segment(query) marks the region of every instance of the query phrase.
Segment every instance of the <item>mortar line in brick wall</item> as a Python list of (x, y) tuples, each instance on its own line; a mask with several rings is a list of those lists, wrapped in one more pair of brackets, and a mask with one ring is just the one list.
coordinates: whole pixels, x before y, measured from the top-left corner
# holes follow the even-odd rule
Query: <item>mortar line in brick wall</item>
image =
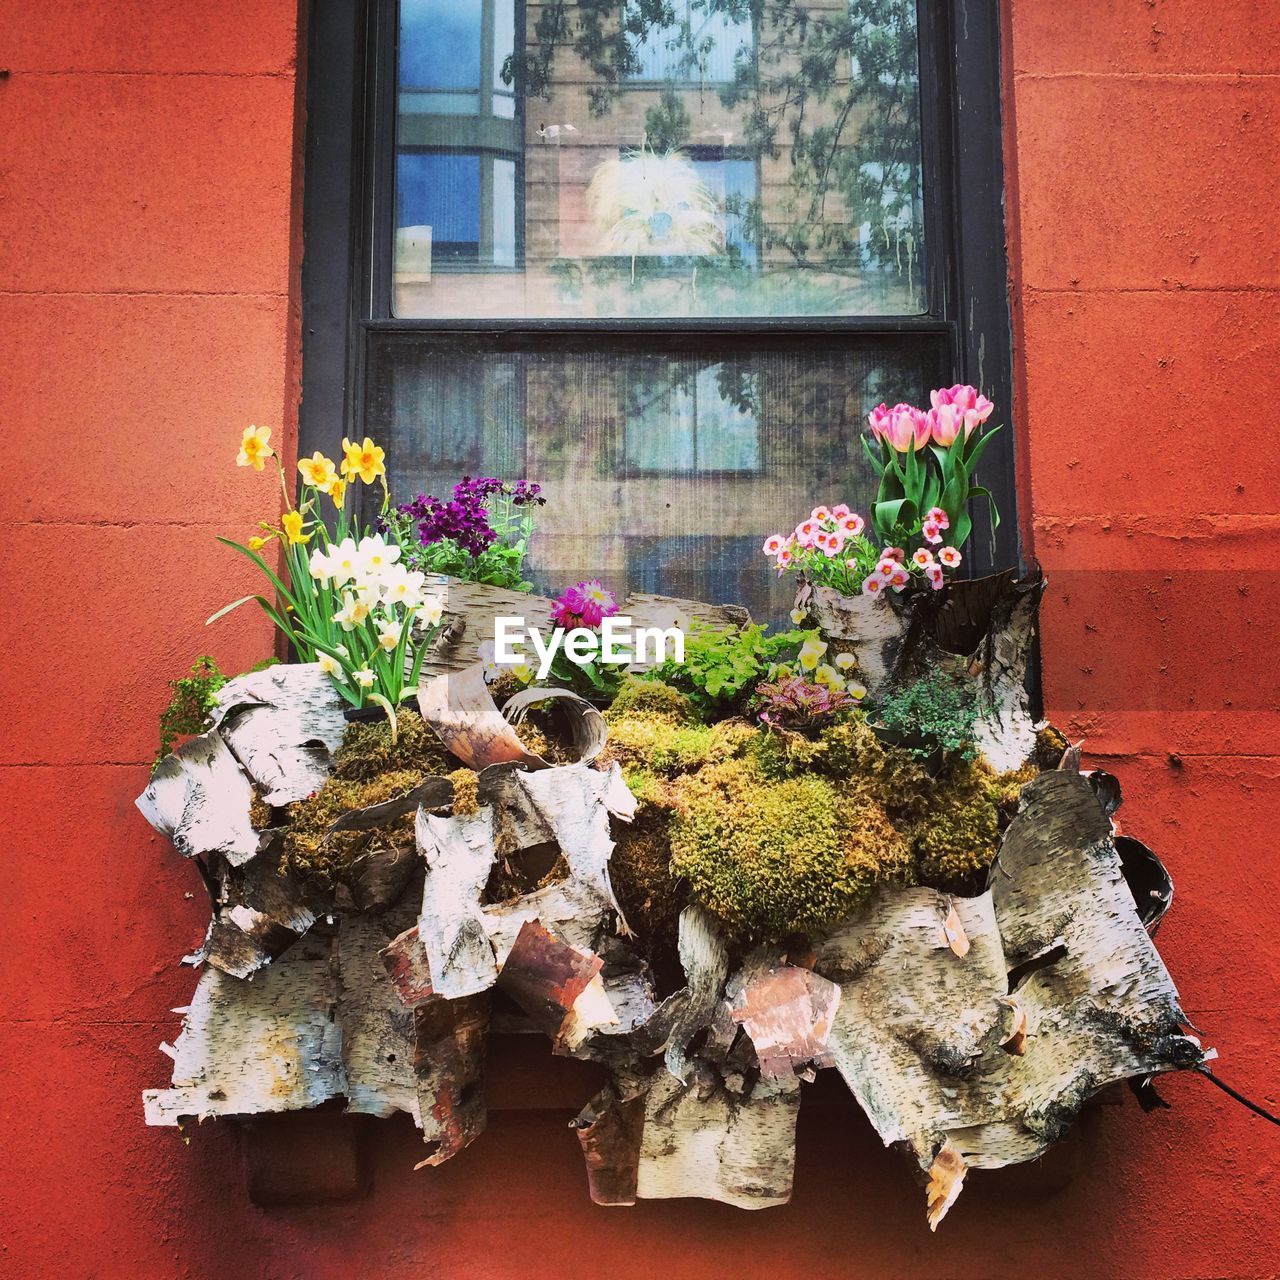
[(1256, 80), (1264, 81), (1280, 78), (1280, 72), (1261, 71), (1206, 72), (1121, 71), (1115, 72), (1087, 70), (1031, 71), (1015, 68), (1014, 75), (1016, 80), (1069, 80), (1073, 79), (1122, 80), (1191, 81), (1230, 82)]
[(288, 290), (270, 291), (206, 290), (120, 289), (80, 290), (24, 289), (0, 288), (0, 297), (136, 297), (187, 298), (191, 297), (263, 299), (279, 300), (288, 298)]
[(269, 79), (294, 79), (296, 74), (295, 68), (289, 67), (281, 70), (227, 71), (203, 69), (180, 70), (80, 68), (45, 69), (9, 67), (11, 76), (26, 78), (40, 77), (45, 78), (89, 77), (155, 78)]
[(1056, 286), (1023, 284), (1025, 294), (1083, 295), (1092, 294), (1118, 294), (1159, 295), (1233, 293), (1249, 295), (1280, 293), (1280, 284), (1241, 284), (1195, 285), (1173, 282), (1162, 286), (1114, 285), (1100, 286)]

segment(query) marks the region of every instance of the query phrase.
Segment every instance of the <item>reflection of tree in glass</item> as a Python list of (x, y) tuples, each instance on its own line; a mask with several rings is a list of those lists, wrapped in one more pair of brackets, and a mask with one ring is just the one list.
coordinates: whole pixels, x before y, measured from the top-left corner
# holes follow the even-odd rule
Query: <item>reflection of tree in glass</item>
[[(502, 76), (528, 96), (551, 96), (556, 44), (569, 45), (597, 79), (588, 89), (591, 113), (606, 116), (640, 66), (637, 49), (655, 36), (667, 46), (667, 65), (697, 81), (710, 56), (709, 17), (720, 15), (722, 26), (752, 21), (756, 46), (738, 49), (731, 82), (716, 86), (722, 104), (741, 109), (742, 133), (737, 144), (757, 162), (778, 162), (786, 150), (786, 191), (768, 201), (734, 196), (727, 200), (771, 265), (789, 261), (793, 270), (768, 277), (769, 310), (775, 314), (847, 310), (839, 281), (875, 273), (903, 282), (918, 297), (921, 206), (919, 89), (915, 0), (849, 0), (841, 8), (811, 7), (794, 0), (688, 0), (687, 7), (664, 0), (627, 0), (620, 19), (617, 0), (559, 0), (541, 9), (529, 49), (506, 60)], [(762, 301), (743, 289), (744, 261), (731, 253), (702, 260), (689, 312), (755, 312)], [(663, 148), (678, 145), (689, 135), (688, 114), (677, 94), (668, 90), (646, 116), (646, 127)], [(619, 264), (595, 262), (585, 268), (591, 282), (602, 286), (620, 274)], [(647, 264), (653, 281), (664, 278), (663, 263)], [(637, 268), (636, 289), (646, 285), (645, 272)]]

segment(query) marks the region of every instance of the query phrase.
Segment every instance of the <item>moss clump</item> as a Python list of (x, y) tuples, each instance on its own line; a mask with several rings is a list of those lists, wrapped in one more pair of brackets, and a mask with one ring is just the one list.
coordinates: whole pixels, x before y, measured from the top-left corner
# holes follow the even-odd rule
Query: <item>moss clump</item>
[(349, 723), (335, 758), (334, 777), (351, 781), (367, 781), (389, 772), (418, 771), (422, 777), (449, 772), (448, 757), (440, 741), (415, 710), (402, 706), (397, 712), (397, 740), (392, 744), (390, 723), (386, 719)]
[(283, 839), (283, 868), (328, 887), (339, 883), (356, 860), (378, 844), (398, 845), (413, 839), (413, 813), (396, 819), (386, 827), (368, 831), (345, 831), (328, 834), (331, 824), (346, 813), (398, 797), (419, 783), (426, 775), (419, 770), (401, 769), (387, 772), (371, 779), (353, 780), (332, 775), (313, 796), (287, 806), (289, 824)]
[(878, 805), (843, 793), (834, 781), (814, 774), (772, 780), (751, 760), (736, 759), (710, 766), (676, 781), (671, 790), (676, 813), (671, 828), (672, 868), (689, 879), (692, 894), (737, 934), (778, 938), (795, 933), (810, 933), (835, 923), (866, 900), (876, 884), (910, 874), (908, 847)]
[(453, 786), (453, 797), (452, 812), (454, 816), (460, 817), (473, 816), (478, 810), (478, 774), (471, 769), (460, 768), (447, 775)]
[(693, 703), (686, 695), (665, 682), (654, 679), (639, 679), (628, 676), (604, 716), (611, 725), (623, 719), (650, 718), (688, 725), (702, 723)]
[(249, 813), (251, 826), (256, 830), (263, 830), (269, 828), (273, 822), (273, 810), (262, 798), (260, 794), (255, 790), (250, 800)]
[(1037, 733), (1033, 761), (1043, 770), (1056, 769), (1070, 744), (1066, 736), (1055, 726), (1046, 723)]

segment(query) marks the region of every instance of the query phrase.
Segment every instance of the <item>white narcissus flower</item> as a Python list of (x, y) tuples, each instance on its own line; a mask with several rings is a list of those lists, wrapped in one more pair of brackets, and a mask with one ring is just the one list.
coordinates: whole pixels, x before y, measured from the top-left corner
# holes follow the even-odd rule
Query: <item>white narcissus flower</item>
[(380, 647), (387, 652), (394, 652), (399, 643), (401, 631), (401, 624), (392, 619), (388, 619), (377, 622), (378, 634), (378, 642)]
[(402, 549), (395, 543), (388, 544), (382, 535), (371, 535), (361, 539), (358, 548), (358, 553), (364, 564), (367, 573), (376, 578), (382, 576), (389, 567), (398, 561)]
[(418, 609), (417, 625), (424, 629), (436, 626), (440, 622), (443, 615), (443, 602), (440, 597), (433, 595), (424, 595)]
[(360, 575), (362, 564), (358, 549), (353, 539), (347, 536), (339, 545), (331, 547), (328, 557), (329, 575), (333, 578), (335, 585), (341, 586)]
[(318, 664), (324, 674), (339, 682), (345, 682), (345, 677), (340, 662), (328, 653), (320, 652), (317, 657)]
[(425, 581), (425, 575), (417, 571), (410, 571), (399, 565), (391, 565), (381, 579), (382, 599), (389, 604), (400, 604), (408, 608), (416, 608), (422, 601), (422, 588)]
[(343, 630), (350, 631), (362, 624), (368, 616), (370, 609), (369, 603), (360, 596), (347, 591), (342, 596), (343, 606), (333, 618), (334, 622), (342, 626)]
[(793, 608), (790, 612), (790, 619), (793, 625), (798, 626), (802, 625), (807, 615), (805, 610), (798, 608)]
[(309, 562), (309, 570), (312, 577), (318, 581), (323, 582), (332, 577), (332, 569), (328, 556), (320, 547), (316, 547), (312, 552)]
[(375, 677), (374, 672), (368, 669), (360, 669), (353, 672), (353, 677), (358, 685), (363, 689), (367, 689), (372, 688), (375, 682)]

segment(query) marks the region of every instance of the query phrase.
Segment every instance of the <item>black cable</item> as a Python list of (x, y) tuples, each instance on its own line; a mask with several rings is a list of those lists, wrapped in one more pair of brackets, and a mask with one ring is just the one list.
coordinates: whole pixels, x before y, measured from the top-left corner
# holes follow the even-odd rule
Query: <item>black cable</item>
[(1211, 1082), (1228, 1095), (1254, 1113), (1273, 1124), (1280, 1126), (1280, 1118), (1269, 1112), (1240, 1093), (1215, 1075), (1204, 1065), (1195, 1068)]

